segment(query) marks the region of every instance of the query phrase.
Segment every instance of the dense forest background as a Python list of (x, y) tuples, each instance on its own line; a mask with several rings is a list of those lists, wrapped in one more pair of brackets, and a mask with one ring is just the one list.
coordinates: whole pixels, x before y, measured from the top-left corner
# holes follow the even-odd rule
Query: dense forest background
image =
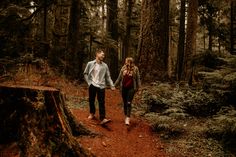
[[(83, 71), (87, 62), (94, 59), (96, 49), (103, 49), (106, 54), (105, 62), (109, 65), (113, 82), (116, 79), (120, 68), (123, 64), (125, 58), (129, 56), (133, 57), (140, 71), (142, 82), (142, 87), (136, 94), (134, 99), (133, 115), (146, 120), (151, 127), (152, 132), (157, 133), (166, 145), (162, 148), (167, 155), (174, 156), (178, 154), (185, 156), (235, 156), (236, 149), (236, 54), (236, 0), (230, 0), (83, 0), (5, 0), (0, 2), (0, 83), (6, 85), (30, 85), (26, 88), (39, 88), (43, 91), (48, 88), (59, 95), (59, 90), (68, 95), (64, 102), (64, 97), (58, 96), (58, 100), (63, 100), (60, 104), (53, 100), (47, 101), (49, 106), (55, 103), (56, 109), (47, 114), (59, 117), (56, 122), (61, 123), (65, 120), (66, 127), (70, 128), (62, 111), (65, 110), (74, 128), (83, 128), (81, 125), (77, 126), (73, 120), (73, 116), (67, 107), (74, 111), (81, 110), (77, 116), (77, 120), (85, 113), (84, 108), (88, 103), (86, 95), (87, 90), (83, 82)], [(21, 98), (14, 99), (8, 98), (6, 105), (2, 105), (7, 96), (0, 96), (0, 104), (4, 108), (0, 110), (5, 116), (0, 116), (0, 125), (6, 127), (7, 122), (17, 123), (20, 116), (23, 122), (36, 133), (37, 137), (44, 145), (38, 144), (36, 154), (41, 152), (45, 156), (41, 150), (46, 149), (48, 154), (59, 153), (70, 153), (70, 147), (79, 150), (72, 134), (68, 132), (68, 139), (64, 138), (63, 133), (53, 139), (51, 143), (47, 137), (55, 134), (55, 130), (50, 130), (51, 121), (46, 118), (42, 119), (47, 125), (42, 128), (37, 119), (38, 107), (44, 100), (52, 98), (46, 94), (46, 98), (42, 99), (42, 91), (33, 98), (32, 108), (28, 108), (25, 96), (20, 92), (15, 95), (9, 94), (15, 98), (20, 93)], [(119, 93), (113, 94), (108, 89), (108, 108), (117, 114), (120, 110)], [(21, 115), (11, 108), (7, 110), (9, 102), (13, 105), (18, 104), (18, 100), (27, 107), (27, 112)], [(22, 142), (31, 136), (30, 131), (23, 126)], [(36, 117), (33, 126), (30, 122), (31, 115)], [(46, 138), (42, 139), (41, 133), (49, 128), (49, 132), (44, 133)], [(12, 128), (8, 129), (3, 131), (10, 136)], [(121, 130), (116, 130), (115, 134), (120, 138)], [(116, 150), (115, 144), (121, 144), (115, 140), (114, 145), (116, 153), (123, 150)], [(113, 146), (102, 143), (103, 147), (109, 148)], [(136, 129), (138, 139), (143, 138)], [(8, 137), (0, 133), (0, 139)], [(123, 124), (119, 123), (119, 129), (123, 128)], [(2, 91), (1, 86), (0, 92), (5, 93), (5, 86)], [(60, 109), (61, 104), (64, 104), (64, 109)], [(85, 124), (91, 125), (83, 119)], [(18, 127), (12, 130), (19, 131)], [(40, 114), (44, 116), (45, 110)], [(34, 129), (36, 125), (39, 129)], [(61, 138), (66, 140), (61, 142)]]
[[(192, 82), (196, 69), (196, 64), (200, 64), (200, 59), (196, 59), (197, 56), (215, 55), (220, 56), (235, 52), (234, 49), (234, 35), (233, 31), (234, 11), (234, 3), (228, 0), (218, 1), (214, 0), (200, 1), (202, 0), (188, 2), (184, 0), (159, 1), (119, 0), (93, 0), (89, 1), (77, 0), (73, 0), (31, 1), (24, 0), (20, 1), (4, 1), (0, 3), (1, 11), (0, 27), (1, 70), (1, 74), (9, 72), (9, 68), (15, 66), (32, 64), (45, 67), (46, 64), (62, 75), (72, 79), (81, 80), (84, 64), (89, 60), (94, 59), (94, 53), (97, 48), (103, 48), (107, 54), (106, 61), (110, 67), (113, 79), (117, 77), (118, 69), (123, 62), (125, 57), (130, 56), (134, 57), (140, 69), (143, 80), (183, 80)], [(202, 64), (209, 64), (203, 61)]]

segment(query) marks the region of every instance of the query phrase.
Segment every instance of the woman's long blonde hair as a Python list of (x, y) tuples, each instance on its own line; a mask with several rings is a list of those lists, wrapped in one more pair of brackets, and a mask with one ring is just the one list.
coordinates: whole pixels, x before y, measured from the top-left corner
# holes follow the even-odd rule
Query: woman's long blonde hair
[(125, 63), (123, 67), (122, 68), (124, 72), (123, 75), (127, 74), (132, 76), (133, 75), (135, 71), (135, 67), (134, 60), (132, 57), (128, 57), (125, 59)]

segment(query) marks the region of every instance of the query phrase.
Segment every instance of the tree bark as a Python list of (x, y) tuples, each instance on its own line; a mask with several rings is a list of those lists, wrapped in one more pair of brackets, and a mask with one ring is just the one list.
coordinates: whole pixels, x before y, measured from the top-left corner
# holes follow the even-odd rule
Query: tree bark
[(107, 62), (110, 69), (111, 75), (111, 77), (113, 80), (117, 78), (118, 74), (118, 16), (118, 0), (107, 0), (107, 24), (106, 22), (107, 28), (107, 32), (108, 36), (114, 43), (110, 45), (107, 49)]
[(123, 39), (122, 50), (122, 58), (123, 60), (130, 55), (129, 49), (130, 47), (130, 43), (131, 27), (131, 20), (132, 12), (133, 4), (133, 0), (127, 0), (124, 2), (128, 4), (124, 6), (128, 6), (127, 7), (125, 10), (125, 34)]
[(213, 43), (213, 19), (212, 14), (209, 14), (209, 18), (208, 31), (208, 38), (209, 36), (208, 45), (208, 50), (211, 51), (212, 51)]
[(137, 59), (140, 70), (141, 75), (143, 80), (166, 80), (168, 77), (168, 60), (169, 26), (169, 0), (155, 0), (157, 1), (149, 0), (142, 0), (141, 22), (140, 35), (136, 60)]
[(44, 24), (43, 29), (44, 29), (43, 32), (43, 38), (46, 43), (47, 39), (47, 0), (44, 0), (44, 22), (43, 26)]
[(181, 0), (180, 18), (179, 33), (178, 49), (177, 56), (177, 65), (176, 63), (177, 68), (176, 73), (177, 81), (180, 81), (182, 78), (183, 69), (184, 59), (184, 52), (185, 48), (184, 50), (185, 42), (185, 20), (186, 4), (186, 0)]
[(26, 157), (39, 156), (69, 156), (73, 157), (82, 156), (93, 156), (88, 151), (82, 148), (73, 135), (90, 135), (89, 131), (77, 122), (65, 104), (63, 95), (56, 89), (48, 87), (20, 86), (10, 86), (0, 85), (0, 115), (1, 113), (0, 122), (0, 138), (1, 144), (8, 144), (15, 141), (20, 149), (20, 156)]
[(231, 29), (230, 33), (231, 43), (231, 54), (235, 55), (236, 53), (235, 47), (236, 43), (236, 33), (235, 29), (236, 23), (236, 14), (235, 16), (236, 12), (236, 4), (235, 0), (231, 0), (231, 27), (230, 25)]
[(203, 27), (203, 49), (205, 52), (206, 48), (206, 39), (207, 35), (206, 34), (205, 27)]
[(187, 21), (187, 29), (186, 40), (185, 57), (185, 79), (191, 86), (192, 82), (193, 64), (192, 60), (193, 54), (197, 53), (196, 52), (196, 46), (197, 30), (197, 26), (198, 14), (197, 16), (198, 8), (198, 0), (193, 0), (195, 1), (189, 1), (189, 5)]
[(68, 66), (68, 75), (73, 77), (76, 78), (81, 78), (82, 76), (82, 68), (84, 57), (81, 42), (81, 37), (82, 35), (80, 29), (80, 22), (81, 16), (80, 18), (81, 10), (81, 1), (79, 0), (72, 0), (71, 6), (70, 19), (69, 27), (68, 44), (68, 60), (67, 58)]
[(105, 28), (106, 24), (105, 26), (106, 22), (105, 24), (105, 17), (106, 19), (105, 14), (105, 0), (101, 0), (102, 6), (102, 26), (101, 30), (102, 34), (102, 42), (104, 42), (105, 32)]

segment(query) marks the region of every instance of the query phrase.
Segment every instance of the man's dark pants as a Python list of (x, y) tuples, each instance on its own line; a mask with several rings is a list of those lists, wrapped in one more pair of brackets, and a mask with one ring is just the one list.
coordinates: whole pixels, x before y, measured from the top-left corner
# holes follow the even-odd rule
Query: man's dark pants
[(105, 89), (101, 89), (91, 84), (89, 87), (89, 100), (90, 112), (91, 114), (95, 114), (96, 109), (95, 106), (95, 99), (97, 95), (97, 99), (99, 104), (99, 112), (100, 120), (103, 120), (105, 117), (105, 113), (106, 115), (105, 110)]

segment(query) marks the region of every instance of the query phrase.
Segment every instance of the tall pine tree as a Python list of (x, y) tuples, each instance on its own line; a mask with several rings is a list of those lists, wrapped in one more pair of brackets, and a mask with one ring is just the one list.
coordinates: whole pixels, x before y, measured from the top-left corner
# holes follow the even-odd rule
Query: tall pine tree
[(141, 21), (140, 36), (138, 48), (137, 58), (141, 74), (143, 80), (166, 80), (168, 77), (168, 54), (169, 32), (169, 0), (143, 0), (142, 2)]

